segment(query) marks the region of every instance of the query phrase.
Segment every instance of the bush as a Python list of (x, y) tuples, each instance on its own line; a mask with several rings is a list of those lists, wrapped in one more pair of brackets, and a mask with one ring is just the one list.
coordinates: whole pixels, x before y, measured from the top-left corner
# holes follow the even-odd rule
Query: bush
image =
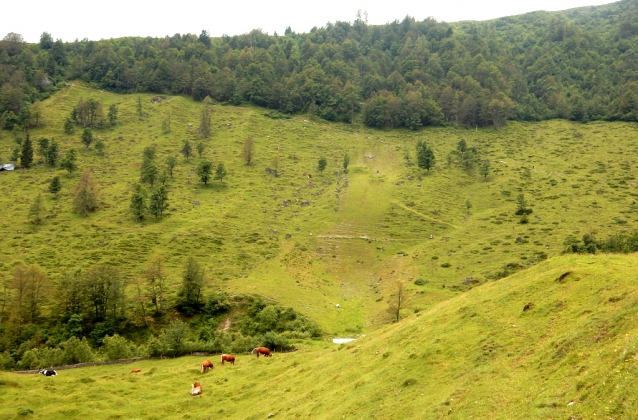
[(107, 336), (103, 339), (104, 345), (104, 350), (107, 360), (129, 359), (136, 355), (136, 346), (124, 338), (116, 334), (111, 337)]
[(73, 364), (91, 362), (95, 360), (95, 357), (86, 339), (79, 340), (77, 337), (73, 337), (68, 340), (60, 344), (60, 346), (64, 351), (64, 364)]
[(9, 370), (13, 369), (16, 365), (15, 361), (11, 357), (9, 352), (5, 351), (4, 353), (0, 354), (0, 370)]
[(420, 286), (422, 286), (426, 284), (427, 282), (426, 280), (422, 279), (418, 279), (414, 281), (414, 284)]

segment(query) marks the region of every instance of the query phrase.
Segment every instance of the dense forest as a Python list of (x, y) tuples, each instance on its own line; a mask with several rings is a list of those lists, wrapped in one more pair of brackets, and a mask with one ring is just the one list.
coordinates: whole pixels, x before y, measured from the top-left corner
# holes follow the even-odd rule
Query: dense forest
[(247, 102), (289, 113), (308, 112), (327, 120), (350, 122), (359, 116), (368, 127), (416, 127), (452, 123), (470, 127), (492, 125), (497, 129), (506, 119), (531, 120), (562, 118), (585, 122), (593, 119), (638, 121), (638, 1), (626, 0), (609, 5), (574, 9), (558, 13), (537, 12), (483, 22), (444, 23), (430, 18), (420, 22), (410, 17), (384, 25), (370, 26), (360, 14), (354, 22), (334, 22), (300, 35), (287, 28), (283, 36), (267, 34), (258, 29), (242, 35), (212, 38), (206, 33), (167, 36), (163, 38), (125, 38), (65, 43), (44, 32), (38, 44), (26, 44), (19, 34), (9, 33), (0, 43), (0, 125), (6, 129), (37, 124), (38, 102), (69, 80), (79, 79), (116, 92), (153, 92), (191, 95), (198, 101), (208, 96), (217, 102), (235, 104)]

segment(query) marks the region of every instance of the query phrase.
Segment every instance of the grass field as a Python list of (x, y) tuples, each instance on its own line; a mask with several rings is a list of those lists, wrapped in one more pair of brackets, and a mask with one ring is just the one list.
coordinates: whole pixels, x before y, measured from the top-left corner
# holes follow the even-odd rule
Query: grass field
[[(636, 184), (634, 176), (637, 129), (635, 124), (596, 122), (585, 125), (562, 121), (535, 123), (510, 123), (501, 130), (484, 129), (476, 131), (449, 127), (429, 128), (416, 131), (368, 129), (362, 126), (311, 121), (303, 115), (280, 121), (265, 117), (263, 108), (213, 106), (213, 137), (205, 141), (205, 159), (224, 163), (230, 172), (223, 185), (216, 181), (205, 187), (194, 174), (199, 158), (186, 161), (178, 153), (184, 139), (197, 143), (200, 104), (179, 96), (151, 104), (152, 95), (141, 95), (145, 117), (136, 116), (137, 95), (115, 95), (75, 83), (43, 102), (43, 126), (31, 131), (32, 138), (55, 137), (64, 150), (74, 147), (80, 151), (79, 171), (69, 178), (65, 172), (39, 164), (31, 169), (0, 173), (3, 241), (0, 247), (0, 270), (7, 277), (18, 262), (37, 263), (56, 281), (64, 272), (102, 262), (117, 264), (128, 279), (138, 275), (155, 253), (165, 255), (174, 292), (178, 286), (184, 257), (194, 255), (208, 269), (209, 289), (263, 295), (290, 306), (319, 322), (328, 334), (354, 334), (370, 331), (387, 324), (386, 302), (392, 280), (426, 280), (425, 286), (418, 286), (415, 307), (424, 309), (477, 285), (508, 264), (527, 268), (562, 251), (564, 238), (593, 232), (601, 238), (636, 226)], [(138, 180), (143, 147), (155, 145), (160, 165), (168, 155), (178, 155), (179, 163), (169, 184), (169, 214), (161, 221), (134, 222), (128, 208), (132, 184)], [(107, 143), (105, 158), (81, 146), (79, 128), (74, 135), (63, 134), (62, 123), (80, 97), (119, 105), (120, 122), (116, 127), (95, 132)], [(100, 209), (86, 218), (72, 213), (72, 194), (81, 171), (89, 170), (101, 189)], [(445, 158), (461, 139), (478, 148), (482, 159), (490, 159), (493, 170), (486, 180), (455, 163), (449, 168)], [(58, 200), (46, 192), (47, 219), (38, 227), (28, 222), (28, 209), (38, 192), (45, 192), (51, 177), (60, 175), (64, 186)], [(421, 138), (432, 146), (439, 162), (430, 174), (406, 163), (404, 153), (409, 150), (414, 164), (414, 146)], [(515, 197), (523, 191), (534, 212), (525, 226), (517, 222)], [(254, 137), (257, 149), (254, 164), (246, 166), (240, 155), (247, 136)], [(15, 143), (12, 134), (5, 132), (0, 142), (0, 155), (5, 161)], [(161, 124), (170, 113), (173, 133), (162, 135)], [(328, 158), (328, 167), (322, 174), (315, 171), (319, 156)], [(345, 152), (351, 156), (350, 172), (344, 174), (340, 166)], [(278, 158), (280, 178), (264, 171)], [(473, 204), (468, 215), (465, 204), (468, 199)]]
[[(638, 292), (635, 272), (638, 256), (605, 256), (565, 256), (554, 258), (501, 280), (485, 284), (437, 304), (394, 325), (388, 325), (352, 343), (337, 345), (321, 340), (306, 343), (297, 353), (276, 354), (270, 359), (239, 355), (235, 366), (215, 364), (214, 370), (200, 378), (198, 367), (203, 358), (189, 357), (59, 371), (57, 377), (0, 373), (0, 419), (25, 418), (17, 414), (22, 408), (34, 411), (27, 418), (163, 419), (202, 418), (262, 419), (273, 413), (275, 418), (492, 419), (632, 419), (638, 411), (638, 353)], [(189, 397), (190, 384), (197, 379), (204, 386), (200, 397)], [(133, 368), (142, 368), (142, 374), (129, 374)]]

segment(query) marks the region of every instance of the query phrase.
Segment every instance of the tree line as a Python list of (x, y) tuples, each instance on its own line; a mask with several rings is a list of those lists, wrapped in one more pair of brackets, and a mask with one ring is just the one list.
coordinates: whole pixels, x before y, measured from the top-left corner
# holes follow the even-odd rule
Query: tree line
[[(254, 347), (264, 345), (282, 350), (290, 347), (290, 340), (317, 337), (322, 331), (316, 323), (288, 308), (250, 296), (234, 296), (212, 291), (204, 268), (194, 257), (188, 257), (184, 262), (178, 289), (169, 286), (170, 275), (166, 269), (164, 256), (158, 255), (151, 259), (146, 268), (131, 279), (125, 278), (117, 267), (109, 264), (96, 264), (85, 270), (70, 271), (54, 281), (36, 265), (18, 264), (9, 278), (0, 278), (0, 369), (27, 369), (92, 361), (99, 358), (109, 360), (149, 355), (178, 355), (193, 351), (248, 351)], [(221, 333), (216, 326), (233, 310), (233, 328)], [(189, 323), (173, 318), (176, 311), (190, 318)]]
[(334, 22), (302, 34), (287, 30), (282, 36), (257, 30), (238, 36), (209, 37), (205, 31), (198, 35), (178, 34), (161, 38), (125, 38), (64, 43), (43, 32), (39, 44), (26, 44), (19, 34), (9, 33), (0, 43), (0, 112), (4, 128), (28, 127), (38, 119), (38, 102), (63, 86), (66, 80), (80, 79), (112, 91), (187, 94), (200, 101), (208, 96), (214, 101), (235, 104), (247, 102), (289, 113), (308, 112), (327, 120), (351, 122), (358, 114), (369, 127), (417, 127), (448, 123), (473, 127), (491, 125), (498, 129), (507, 119), (528, 120), (566, 118), (584, 122), (594, 119), (638, 121), (638, 44), (637, 5), (628, 0), (613, 4), (553, 13), (534, 13), (482, 22), (445, 23), (429, 18), (419, 22), (410, 17), (383, 25), (369, 25), (360, 15), (352, 22)]

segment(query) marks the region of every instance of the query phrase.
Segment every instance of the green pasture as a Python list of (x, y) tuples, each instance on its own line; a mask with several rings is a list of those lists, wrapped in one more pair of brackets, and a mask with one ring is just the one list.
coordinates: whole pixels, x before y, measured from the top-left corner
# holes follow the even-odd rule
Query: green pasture
[[(308, 342), (298, 351), (265, 358), (238, 354), (236, 366), (220, 366), (212, 356), (215, 369), (201, 377), (197, 368), (203, 357), (188, 357), (58, 371), (57, 377), (0, 373), (0, 418), (182, 419), (217, 418), (242, 419), (282, 418), (429, 419), (571, 419), (631, 419), (638, 411), (638, 354), (638, 283), (635, 272), (638, 256), (581, 256), (556, 257), (501, 280), (484, 284), (413, 314), (398, 324), (384, 326), (356, 341), (340, 345), (322, 340)], [(204, 386), (202, 396), (189, 397), (190, 384), (197, 380)], [(17, 414), (23, 409), (34, 411), (25, 418)], [(139, 374), (129, 374), (135, 367), (143, 371)]]
[[(91, 89), (77, 81), (43, 102), (43, 126), (30, 131), (32, 139), (55, 138), (64, 152), (73, 147), (79, 151), (79, 170), (69, 177), (67, 172), (40, 164), (26, 170), (0, 173), (1, 234), (0, 272), (10, 278), (13, 266), (21, 262), (39, 264), (55, 283), (65, 272), (99, 263), (117, 264), (128, 279), (138, 276), (155, 253), (166, 256), (173, 293), (177, 290), (185, 257), (193, 255), (206, 267), (210, 290), (262, 295), (292, 307), (320, 323), (327, 333), (351, 335), (373, 330), (388, 323), (386, 309), (392, 281), (424, 280), (413, 305), (422, 310), (485, 282), (508, 264), (516, 269), (527, 268), (561, 253), (565, 237), (593, 233), (602, 238), (622, 230), (635, 229), (637, 128), (635, 124), (599, 122), (583, 124), (559, 120), (536, 123), (511, 122), (500, 130), (441, 127), (418, 130), (373, 130), (357, 125), (331, 123), (301, 115), (282, 120), (265, 117), (266, 109), (213, 105), (213, 136), (200, 141), (196, 131), (202, 104), (177, 95), (152, 104), (153, 95), (141, 94), (144, 117), (137, 116), (137, 95), (121, 95)], [(156, 162), (161, 166), (168, 155), (177, 155), (179, 163), (169, 184), (169, 211), (163, 220), (134, 221), (128, 207), (133, 183), (138, 181), (143, 148), (151, 145), (157, 148)], [(96, 98), (107, 108), (112, 103), (119, 105), (119, 122), (114, 128), (93, 131), (107, 145), (104, 158), (80, 144), (81, 128), (71, 135), (63, 134), (63, 122), (79, 99)], [(223, 184), (213, 180), (206, 188), (194, 173), (200, 158), (184, 159), (178, 152), (185, 140), (205, 143), (204, 159), (224, 163), (230, 173)], [(72, 212), (72, 194), (81, 172), (89, 169), (100, 190), (100, 208), (86, 219)], [(492, 171), (486, 179), (462, 168), (456, 157), (449, 168), (446, 158), (461, 139), (479, 150), (479, 158), (490, 160)], [(438, 162), (430, 174), (416, 167), (415, 143), (424, 139), (434, 150)], [(39, 192), (44, 193), (47, 218), (38, 226), (28, 223), (28, 209)], [(523, 192), (533, 211), (526, 225), (515, 215), (517, 195)], [(255, 139), (256, 155), (253, 164), (246, 166), (240, 154), (247, 136)], [(0, 158), (6, 161), (15, 145), (12, 132), (4, 132), (0, 144)], [(64, 187), (57, 200), (47, 192), (49, 181), (58, 174)], [(329, 165), (323, 173), (316, 172), (317, 160), (324, 155)], [(162, 134), (162, 123), (170, 113), (172, 133)], [(352, 158), (347, 174), (340, 167), (345, 152)], [(279, 178), (265, 172), (278, 159)]]

